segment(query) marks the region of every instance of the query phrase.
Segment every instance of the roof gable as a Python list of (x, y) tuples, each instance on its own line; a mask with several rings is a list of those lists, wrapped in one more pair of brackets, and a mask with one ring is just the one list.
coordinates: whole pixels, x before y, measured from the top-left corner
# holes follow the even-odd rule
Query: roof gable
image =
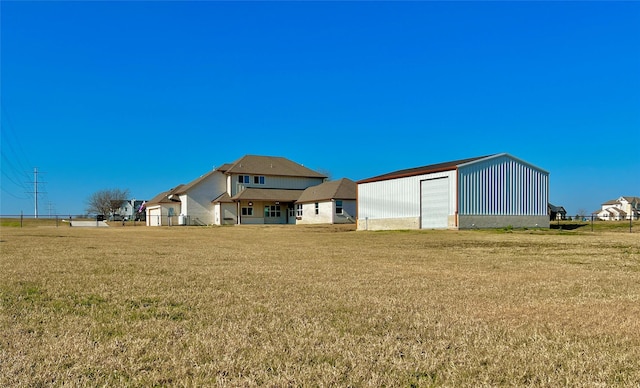
[(233, 201), (227, 192), (225, 192), (219, 196), (210, 202), (215, 203), (232, 203)]
[(456, 170), (459, 168), (484, 161), (492, 160), (496, 158), (505, 157), (526, 165), (534, 169), (547, 173), (548, 172), (521, 159), (515, 157), (507, 153), (499, 153), (495, 154), (470, 158), (435, 164), (419, 167), (401, 170), (358, 181), (357, 184), (372, 182), (394, 179), (447, 171)]
[(638, 203), (640, 203), (640, 197), (630, 196), (623, 196), (618, 200), (624, 200), (631, 204)]
[(507, 153), (498, 153), (500, 154), (495, 154), (484, 157), (481, 157), (469, 162), (459, 164), (457, 167), (459, 168), (476, 163), (487, 161), (494, 159), (503, 158), (507, 158), (516, 161), (521, 164), (525, 165), (531, 168), (547, 174), (549, 172), (545, 170), (528, 162)]
[(563, 206), (556, 206), (550, 203), (549, 202), (548, 206), (551, 211), (555, 212), (566, 213), (566, 211)]
[(320, 201), (322, 200), (341, 199), (348, 200), (352, 199), (355, 200), (356, 196), (357, 185), (354, 181), (345, 178), (333, 181), (325, 182), (319, 185), (308, 187), (301, 195), (297, 202), (299, 203)]
[(327, 177), (302, 165), (282, 157), (247, 155), (234, 162), (225, 172), (227, 174), (250, 174), (255, 175), (278, 176), (305, 177), (322, 178)]
[(179, 191), (175, 191), (174, 194), (183, 194), (185, 193), (195, 186), (196, 186), (203, 181), (212, 175), (216, 173), (221, 173), (217, 170), (213, 170), (197, 178), (189, 183), (185, 185), (181, 185), (181, 187)]
[(428, 165), (419, 167), (400, 170), (366, 179), (361, 180), (357, 182), (358, 184), (363, 183), (373, 182), (386, 180), (413, 176), (445, 171), (454, 170), (460, 165), (461, 165), (487, 158), (494, 155), (487, 156), (484, 156), (472, 158), (458, 160), (447, 162)]
[(169, 190), (161, 193), (157, 195), (147, 202), (147, 207), (164, 203), (171, 203), (180, 202), (179, 198), (173, 197), (180, 191), (184, 185), (182, 184), (176, 187)]

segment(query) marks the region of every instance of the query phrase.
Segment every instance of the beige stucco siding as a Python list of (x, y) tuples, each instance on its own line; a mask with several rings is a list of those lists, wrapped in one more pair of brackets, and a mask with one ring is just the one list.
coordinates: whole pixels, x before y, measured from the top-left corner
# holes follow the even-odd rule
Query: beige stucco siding
[(221, 173), (214, 173), (201, 182), (191, 188), (187, 192), (180, 195), (181, 205), (180, 214), (187, 216), (189, 221), (193, 224), (200, 225), (204, 224), (208, 225), (215, 224), (215, 220), (214, 207), (211, 201), (225, 191), (225, 176)]
[(324, 181), (324, 178), (289, 177), (273, 176), (265, 176), (265, 184), (257, 184), (253, 183), (253, 177), (257, 175), (250, 175), (249, 183), (239, 183), (237, 174), (226, 176), (227, 182), (228, 194), (233, 197), (234, 196), (246, 188), (257, 188), (280, 189), (293, 189), (302, 190), (308, 187), (320, 184)]

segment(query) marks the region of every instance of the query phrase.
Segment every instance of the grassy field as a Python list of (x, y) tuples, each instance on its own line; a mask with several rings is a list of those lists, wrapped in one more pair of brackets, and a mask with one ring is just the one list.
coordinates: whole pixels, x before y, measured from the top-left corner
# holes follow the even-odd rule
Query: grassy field
[(352, 228), (275, 226), (145, 228), (141, 227), (81, 228), (46, 226), (22, 228), (1, 224), (0, 233), (0, 386), (98, 385), (103, 386), (503, 386), (640, 386), (640, 224), (629, 234), (628, 227), (600, 227), (592, 233), (588, 226), (544, 230), (354, 232)]

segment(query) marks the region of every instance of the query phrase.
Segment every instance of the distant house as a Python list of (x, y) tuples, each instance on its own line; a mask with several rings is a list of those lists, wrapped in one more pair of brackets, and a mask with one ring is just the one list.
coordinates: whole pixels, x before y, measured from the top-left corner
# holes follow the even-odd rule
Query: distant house
[(511, 227), (549, 227), (548, 203), (549, 191), (549, 172), (506, 153), (502, 153), (400, 170), (358, 181), (358, 200), (357, 230), (405, 229), (455, 229)]
[(640, 197), (630, 196), (623, 196), (616, 199), (608, 201), (602, 204), (601, 209), (594, 212), (593, 213), (596, 218), (600, 220), (610, 221), (619, 220), (635, 220), (640, 219)]
[(548, 205), (548, 211), (550, 220), (566, 220), (566, 217), (567, 213), (563, 206), (555, 206), (550, 203)]
[(145, 201), (141, 200), (131, 199), (133, 200), (126, 200), (119, 209), (117, 214), (123, 218), (129, 220), (145, 220), (145, 211), (139, 212), (140, 207), (144, 207)]
[(325, 182), (319, 185), (310, 187), (304, 190), (296, 202), (296, 214), (297, 224), (335, 224), (354, 223), (356, 210), (356, 190), (357, 186), (355, 182), (346, 178), (343, 178), (338, 180)]
[(152, 226), (159, 225), (213, 225), (236, 224), (296, 224), (295, 203), (307, 187), (319, 185), (325, 181), (326, 176), (283, 157), (247, 155), (232, 163), (225, 164), (185, 185), (180, 185), (164, 193), (160, 194), (147, 203), (147, 224)]

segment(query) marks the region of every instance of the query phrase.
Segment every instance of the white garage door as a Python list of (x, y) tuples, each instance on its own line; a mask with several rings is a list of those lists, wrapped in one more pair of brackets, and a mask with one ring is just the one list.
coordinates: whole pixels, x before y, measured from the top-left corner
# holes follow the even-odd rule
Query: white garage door
[(447, 228), (448, 224), (449, 206), (449, 177), (440, 178), (421, 181), (421, 228), (425, 229), (438, 228)]
[(149, 212), (149, 216), (148, 225), (151, 226), (160, 226), (161, 224), (161, 210), (162, 209), (159, 208), (155, 209), (150, 209)]

